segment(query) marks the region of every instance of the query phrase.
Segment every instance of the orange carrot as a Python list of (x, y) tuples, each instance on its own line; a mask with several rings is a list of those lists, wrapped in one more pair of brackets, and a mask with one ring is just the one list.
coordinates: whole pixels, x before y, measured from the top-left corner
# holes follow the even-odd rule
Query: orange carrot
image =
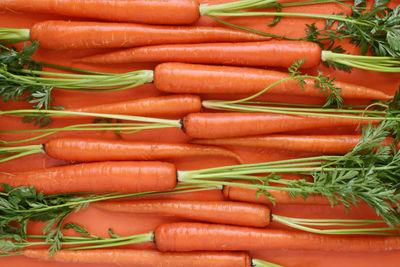
[(106, 1), (102, 0), (95, 0), (89, 1), (81, 0), (65, 1), (43, 0), (2, 0), (0, 3), (0, 9), (5, 10), (38, 13), (56, 14), (76, 17), (95, 18), (103, 20), (135, 22), (150, 24), (168, 24), (172, 25), (183, 24), (190, 24), (196, 21), (199, 17), (199, 3), (195, 0), (172, 0), (156, 1), (158, 0), (142, 1), (138, 0), (132, 1), (110, 0)]
[(219, 156), (233, 158), (239, 162), (242, 162), (239, 156), (232, 152), (226, 149), (216, 147), (186, 144), (161, 143), (147, 142), (133, 142), (121, 140), (103, 140), (87, 138), (70, 138), (67, 137), (63, 138), (56, 138), (49, 141), (44, 144), (44, 150), (51, 157), (65, 160), (80, 161), (95, 161), (118, 160), (156, 160), (170, 158), (178, 158), (198, 156)]
[(268, 39), (268, 37), (251, 33), (219, 27), (181, 26), (163, 26), (122, 23), (90, 22), (64, 21), (45, 21), (34, 24), (30, 31), (30, 41), (38, 40), (41, 47), (58, 50), (75, 49), (104, 48), (112, 48), (142, 46), (164, 44), (175, 44), (213, 42), (230, 42), (259, 41)]
[[(80, 108), (68, 109), (65, 111), (84, 112), (93, 113), (126, 115), (145, 116), (159, 116), (182, 115), (195, 112), (200, 112), (201, 108), (201, 101), (200, 97), (193, 95), (169, 95), (165, 96), (161, 96), (142, 98), (129, 101), (85, 107)], [(83, 116), (63, 116), (60, 118), (78, 118)]]
[(186, 267), (190, 266), (203, 267), (252, 267), (251, 259), (245, 252), (198, 252), (176, 253), (168, 253), (149, 250), (115, 249), (87, 250), (76, 251), (60, 250), (51, 257), (47, 250), (43, 249), (37, 249), (33, 250), (24, 250), (20, 252), (26, 257), (43, 260), (70, 263), (89, 263), (106, 264), (127, 265), (137, 267)]
[(188, 115), (183, 118), (183, 129), (188, 136), (195, 138), (219, 138), (241, 136), (246, 136), (291, 131), (323, 127), (352, 126), (356, 126), (363, 124), (373, 123), (373, 120), (364, 120), (345, 118), (310, 116), (281, 115), (265, 113), (233, 113), (193, 113)]
[(269, 208), (263, 205), (237, 202), (221, 201), (193, 201), (171, 200), (144, 200), (140, 201), (101, 202), (90, 204), (102, 209), (113, 212), (134, 213), (149, 214), (170, 215), (193, 220), (217, 223), (239, 225), (257, 227), (266, 227), (270, 222), (270, 218), (271, 214)]
[(15, 173), (0, 173), (0, 182), (14, 187), (19, 186), (34, 186), (38, 192), (42, 190), (44, 194), (52, 194), (93, 191), (100, 192), (130, 192), (153, 191), (159, 191), (168, 190), (174, 188), (176, 184), (176, 170), (173, 164), (161, 162), (124, 162), (112, 162), (90, 163), (56, 167), (51, 168)]
[[(192, 140), (191, 142), (196, 144), (226, 146), (239, 146), (263, 148), (281, 149), (286, 150), (312, 152), (327, 154), (345, 154), (357, 145), (361, 138), (361, 135), (281, 135), (268, 135), (266, 136), (244, 137), (239, 138), (205, 139)], [(384, 145), (389, 145), (393, 142), (393, 138), (387, 138), (383, 144)]]
[(306, 232), (292, 231), (287, 231), (272, 229), (263, 229), (224, 225), (199, 223), (172, 223), (160, 225), (155, 231), (155, 242), (159, 251), (185, 251), (208, 250), (212, 251), (217, 250), (227, 251), (246, 250), (309, 250), (324, 251), (347, 252), (369, 252), (390, 251), (400, 249), (400, 237), (396, 236), (386, 236), (382, 237), (370, 236), (342, 236), (315, 234)]
[(319, 64), (321, 60), (321, 49), (316, 43), (296, 41), (268, 41), (264, 42), (224, 43), (168, 45), (151, 46), (128, 49), (109, 53), (91, 56), (79, 59), (79, 62), (108, 64), (142, 62), (178, 62), (201, 63), (233, 65), (256, 66), (267, 66), (288, 67), (292, 65), (295, 60), (306, 59), (302, 67), (307, 68), (315, 66)]
[[(194, 93), (198, 94), (211, 93), (222, 93), (226, 94), (247, 93), (256, 93), (279, 81), (291, 77), (287, 73), (270, 70), (252, 68), (225, 66), (202, 65), (196, 64), (176, 63), (164, 63), (157, 65), (154, 71), (154, 83), (157, 89), (165, 92), (182, 93)], [(315, 80), (310, 78), (306, 78), (304, 88), (301, 87), (299, 82), (295, 80), (288, 80), (272, 87), (265, 93), (269, 94), (292, 95), (317, 96), (325, 96), (319, 92), (321, 89), (315, 87)], [(362, 86), (342, 82), (334, 81), (335, 86), (342, 89), (340, 94), (344, 98), (373, 99), (377, 99), (388, 100), (390, 96), (380, 91)], [(196, 75), (196, 79), (192, 78)]]
[[(233, 186), (224, 186), (223, 193), (225, 198), (230, 200), (237, 201), (251, 202), (254, 203), (270, 204), (272, 203), (271, 199), (262, 194), (257, 195), (258, 189), (252, 188), (241, 187)], [(305, 199), (300, 196), (297, 196), (293, 198), (289, 195), (289, 192), (278, 190), (266, 190), (271, 196), (275, 198), (273, 202), (280, 204), (298, 204), (321, 205), (329, 205), (331, 204), (328, 198), (321, 195), (310, 195)]]

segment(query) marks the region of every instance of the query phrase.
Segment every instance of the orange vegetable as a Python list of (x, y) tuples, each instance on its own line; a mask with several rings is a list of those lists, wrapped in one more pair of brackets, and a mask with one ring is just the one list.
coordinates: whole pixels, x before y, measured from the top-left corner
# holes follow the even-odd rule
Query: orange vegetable
[(290, 67), (295, 60), (306, 59), (302, 67), (307, 68), (313, 67), (317, 65), (321, 62), (321, 50), (317, 43), (297, 41), (277, 41), (276, 40), (263, 42), (225, 43), (187, 44), (148, 46), (128, 49), (82, 58), (77, 61), (89, 63), (106, 64), (141, 62), (178, 62), (201, 63), (232, 65), (257, 66), (269, 66)]
[[(287, 73), (271, 70), (251, 68), (226, 66), (220, 66), (178, 63), (163, 63), (156, 66), (154, 73), (154, 83), (157, 89), (165, 92), (182, 93), (194, 93), (198, 94), (211, 93), (222, 93), (226, 94), (245, 93), (256, 93), (279, 81), (291, 77)], [(325, 96), (320, 92), (321, 88), (315, 88), (314, 79), (306, 78), (304, 88), (301, 87), (299, 82), (294, 80), (289, 80), (278, 84), (269, 89), (266, 94), (294, 95), (315, 96)], [(388, 100), (390, 96), (380, 91), (368, 88), (363, 86), (336, 81), (333, 81), (335, 86), (342, 89), (340, 94), (344, 98), (373, 99), (377, 99)]]
[(147, 250), (117, 249), (85, 250), (77, 251), (60, 250), (51, 257), (48, 251), (43, 249), (36, 249), (34, 250), (23, 250), (21, 253), (25, 256), (32, 258), (49, 261), (72, 263), (89, 263), (106, 264), (127, 265), (137, 267), (186, 267), (195, 265), (197, 267), (252, 267), (251, 259), (245, 252), (199, 252), (177, 253), (169, 253)]
[[(345, 154), (357, 145), (361, 137), (360, 135), (306, 135), (267, 135), (265, 136), (244, 137), (234, 138), (210, 139), (201, 139), (193, 140), (191, 143), (207, 145), (230, 146), (239, 146), (263, 148), (267, 148), (288, 150), (297, 151), (314, 152), (326, 154)], [(387, 138), (383, 145), (389, 145), (393, 142), (393, 138)]]
[(222, 201), (194, 201), (172, 200), (143, 200), (139, 201), (102, 202), (90, 204), (102, 209), (114, 212), (135, 213), (149, 214), (170, 215), (193, 220), (217, 223), (237, 225), (257, 227), (266, 227), (270, 222), (270, 218), (271, 214), (269, 208), (263, 205), (236, 202)]
[(160, 225), (155, 231), (155, 243), (160, 251), (185, 251), (208, 250), (212, 251), (216, 250), (220, 251), (255, 250), (308, 250), (323, 251), (346, 252), (373, 252), (397, 250), (400, 249), (400, 237), (396, 236), (342, 236), (315, 234), (306, 232), (253, 228), (215, 224), (195, 223), (184, 223), (173, 223)]
[(89, 22), (67, 21), (43, 21), (33, 25), (30, 31), (30, 41), (38, 40), (41, 47), (58, 50), (75, 49), (104, 48), (112, 48), (142, 46), (162, 44), (175, 44), (211, 42), (228, 42), (259, 41), (268, 39), (268, 37), (247, 32), (218, 27), (184, 26), (170, 26), (148, 25), (124, 23)]
[(199, 17), (199, 3), (195, 0), (165, 0), (161, 1), (155, 0), (138, 0), (132, 1), (110, 0), (106, 1), (102, 0), (94, 0), (90, 1), (80, 0), (57, 1), (53, 0), (2, 0), (0, 3), (0, 9), (5, 10), (39, 13), (56, 14), (74, 17), (96, 18), (102, 20), (119, 21), (136, 22), (150, 24), (168, 24), (172, 25), (181, 24), (189, 24), (195, 22)]
[(229, 150), (217, 147), (186, 144), (160, 143), (148, 142), (135, 142), (120, 140), (103, 140), (87, 138), (66, 138), (56, 138), (49, 141), (44, 144), (44, 150), (51, 157), (65, 160), (80, 161), (95, 161), (118, 160), (156, 160), (170, 158), (178, 158), (198, 156), (219, 156), (233, 158), (239, 162), (242, 162), (239, 156)]
[(34, 186), (38, 192), (42, 190), (44, 194), (52, 194), (93, 191), (100, 192), (130, 192), (153, 191), (162, 191), (171, 189), (176, 186), (176, 170), (173, 164), (161, 162), (131, 162), (123, 161), (121, 162), (112, 162), (90, 163), (62, 166), (16, 173), (0, 173), (0, 182), (14, 187), (19, 186)]

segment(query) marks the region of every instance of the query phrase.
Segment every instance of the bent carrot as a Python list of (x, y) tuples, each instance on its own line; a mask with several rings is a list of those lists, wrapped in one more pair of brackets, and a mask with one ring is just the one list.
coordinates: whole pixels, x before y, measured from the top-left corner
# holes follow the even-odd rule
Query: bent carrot
[(263, 229), (224, 225), (199, 223), (175, 223), (163, 224), (156, 228), (155, 233), (155, 241), (157, 248), (161, 251), (186, 251), (207, 250), (211, 251), (262, 250), (310, 250), (323, 251), (346, 252), (372, 252), (400, 250), (400, 237), (396, 236), (386, 236), (382, 237), (370, 236), (340, 236), (317, 234), (294, 231), (287, 231), (272, 229)]
[(190, 24), (196, 21), (199, 17), (199, 3), (195, 0), (169, 0), (157, 1), (153, 0), (149, 1), (131, 1), (109, 0), (110, 1), (96, 0), (89, 1), (81, 0), (65, 1), (43, 0), (2, 0), (0, 3), (0, 9), (5, 10), (39, 13), (56, 14), (76, 17), (95, 18), (103, 20), (135, 22), (150, 24), (168, 24), (172, 25), (183, 24)]
[[(157, 65), (154, 71), (154, 85), (160, 90), (165, 92), (182, 93), (194, 93), (198, 94), (211, 93), (222, 93), (226, 94), (247, 93), (257, 93), (279, 81), (290, 77), (288, 73), (271, 70), (241, 67), (223, 66), (177, 63), (164, 63)], [(265, 93), (270, 94), (293, 95), (315, 96), (319, 97), (324, 96), (321, 92), (320, 88), (315, 87), (315, 80), (310, 78), (305, 78), (303, 88), (297, 80), (289, 80), (276, 84)], [(332, 83), (337, 87), (341, 89), (340, 95), (344, 98), (373, 99), (377, 99), (388, 100), (390, 96), (380, 91), (358, 85), (335, 81)], [(196, 79), (192, 78), (196, 76)]]
[[(169, 95), (165, 96), (161, 96), (142, 98), (129, 101), (107, 104), (70, 109), (65, 111), (82, 112), (108, 114), (133, 115), (138, 116), (160, 116), (183, 115), (195, 112), (200, 112), (201, 108), (201, 100), (199, 96), (191, 95)], [(60, 118), (78, 118), (83, 116), (63, 116)]]
[(268, 207), (262, 205), (236, 202), (222, 201), (193, 201), (171, 200), (144, 200), (140, 201), (101, 202), (90, 204), (102, 209), (113, 212), (151, 214), (166, 215), (170, 215), (193, 220), (217, 223), (257, 227), (266, 227), (270, 222), (271, 213)]
[(19, 186), (34, 186), (38, 192), (41, 191), (45, 194), (51, 194), (81, 192), (87, 192), (91, 191), (100, 192), (130, 192), (153, 191), (159, 191), (168, 190), (174, 188), (176, 184), (176, 170), (173, 164), (162, 162), (130, 162), (125, 161), (121, 162), (112, 162), (88, 163), (65, 166), (54, 167), (50, 168), (16, 173), (0, 173), (0, 182), (14, 187)]
[[(344, 154), (354, 148), (361, 139), (361, 135), (282, 135), (269, 135), (267, 136), (244, 137), (238, 138), (208, 139), (202, 139), (192, 140), (191, 143), (206, 145), (229, 146), (239, 146), (263, 148), (281, 149), (285, 150), (298, 151), (313, 152), (327, 154)], [(387, 146), (393, 142), (393, 138), (385, 138), (387, 139), (381, 144)]]
[(198, 44), (168, 45), (151, 46), (134, 48), (97, 55), (82, 58), (77, 60), (80, 62), (102, 64), (110, 64), (140, 62), (177, 62), (200, 63), (232, 65), (290, 67), (295, 60), (306, 59), (302, 67), (309, 68), (318, 65), (321, 61), (321, 49), (316, 43), (297, 41), (274, 41), (263, 42), (223, 43)]
[(357, 126), (363, 124), (374, 123), (374, 120), (361, 120), (357, 119), (315, 116), (299, 116), (263, 113), (233, 113), (191, 113), (183, 118), (183, 129), (186, 134), (194, 138), (217, 138), (241, 136), (247, 136), (271, 133), (283, 132), (322, 127), (351, 126)]
[(63, 262), (68, 263), (86, 263), (109, 264), (126, 265), (138, 267), (186, 267), (190, 266), (201, 267), (252, 267), (251, 258), (245, 252), (199, 252), (177, 253), (170, 253), (148, 250), (116, 249), (86, 250), (76, 251), (60, 250), (52, 256), (46, 249), (36, 249), (34, 250), (22, 250), (21, 253), (26, 257), (49, 261)]
[[(265, 204), (272, 204), (272, 200), (263, 194), (257, 194), (258, 190), (259, 189), (234, 186), (224, 186), (223, 191), (224, 198), (235, 201), (240, 201)], [(306, 199), (305, 199), (298, 195), (294, 197), (290, 196), (289, 192), (285, 191), (277, 190), (266, 190), (274, 199), (274, 203), (283, 204), (300, 204), (319, 205), (331, 205), (331, 203), (327, 197), (320, 195), (308, 195)]]
[(240, 162), (242, 162), (239, 156), (229, 150), (217, 147), (186, 144), (144, 142), (133, 142), (121, 140), (103, 140), (88, 138), (70, 138), (66, 137), (53, 139), (44, 144), (44, 151), (51, 157), (65, 160), (80, 161), (95, 161), (118, 160), (156, 160), (170, 158), (178, 158), (200, 156), (219, 156), (232, 158)]
[(260, 41), (270, 39), (267, 37), (247, 32), (219, 27), (185, 26), (166, 26), (123, 23), (92, 22), (70, 21), (62, 21), (45, 21), (36, 23), (30, 29), (20, 29), (21, 35), (20, 41), (39, 41), (41, 47), (56, 50), (79, 49), (102, 48), (115, 48), (141, 46), (164, 44), (175, 44), (213, 42), (231, 42)]

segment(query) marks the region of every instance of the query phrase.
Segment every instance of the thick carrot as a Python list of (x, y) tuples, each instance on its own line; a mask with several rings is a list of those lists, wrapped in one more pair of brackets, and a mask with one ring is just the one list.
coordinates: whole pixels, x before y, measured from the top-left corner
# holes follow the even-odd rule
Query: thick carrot
[(184, 26), (169, 26), (147, 25), (123, 23), (88, 22), (66, 21), (45, 21), (34, 24), (30, 31), (30, 41), (38, 40), (41, 47), (58, 50), (75, 49), (106, 48), (112, 48), (142, 46), (164, 44), (175, 44), (211, 42), (232, 42), (259, 41), (269, 39), (268, 37), (247, 32), (218, 27)]
[[(131, 115), (140, 116), (160, 116), (183, 115), (195, 112), (200, 112), (201, 108), (201, 100), (199, 96), (191, 95), (169, 95), (165, 96), (161, 96), (142, 98), (129, 101), (107, 104), (70, 109), (67, 109), (67, 111), (109, 114)], [(78, 118), (83, 116), (63, 116), (60, 118)]]
[[(224, 186), (223, 190), (224, 198), (235, 201), (240, 201), (256, 203), (268, 204), (272, 204), (271, 199), (262, 194), (257, 194), (258, 189), (234, 186)], [(289, 192), (285, 191), (277, 190), (266, 190), (274, 198), (274, 202), (280, 204), (298, 204), (321, 205), (329, 205), (331, 204), (328, 198), (324, 196), (320, 195), (309, 195), (305, 200), (302, 196), (297, 196), (293, 198), (290, 196)]]
[(216, 250), (220, 251), (253, 250), (310, 250), (323, 251), (346, 252), (369, 252), (390, 251), (400, 249), (400, 237), (396, 236), (386, 236), (382, 237), (370, 236), (340, 236), (316, 234), (304, 232), (254, 228), (214, 224), (196, 223), (171, 223), (161, 225), (155, 229), (155, 242), (159, 251), (185, 251), (208, 250), (212, 251)]
[(80, 161), (95, 161), (118, 160), (155, 160), (171, 158), (179, 158), (199, 156), (219, 156), (233, 158), (239, 162), (242, 162), (239, 156), (229, 150), (217, 147), (186, 144), (160, 143), (148, 142), (133, 142), (121, 140), (104, 140), (88, 138), (71, 137), (71, 138), (66, 137), (64, 138), (56, 138), (49, 141), (44, 144), (44, 150), (51, 157), (65, 160)]
[(100, 192), (130, 192), (153, 191), (159, 191), (168, 190), (174, 188), (176, 184), (176, 170), (173, 164), (161, 162), (127, 162), (112, 162), (90, 163), (56, 167), (51, 168), (15, 173), (0, 173), (0, 183), (8, 184), (14, 187), (19, 186), (34, 186), (38, 192), (41, 191), (46, 194), (52, 194), (93, 191)]
[(195, 22), (199, 17), (199, 3), (195, 0), (165, 0), (161, 1), (155, 0), (138, 0), (132, 1), (110, 0), (106, 1), (102, 0), (65, 0), (61, 1), (49, 0), (2, 0), (0, 3), (0, 9), (14, 11), (65, 15), (74, 17), (95, 18), (103, 20), (135, 22), (150, 24), (168, 24), (172, 25), (183, 24), (189, 24)]
[(321, 49), (316, 43), (297, 41), (277, 41), (258, 42), (230, 43), (191, 44), (175, 45), (167, 45), (151, 46), (135, 48), (81, 58), (77, 61), (88, 63), (99, 63), (110, 64), (140, 62), (177, 62), (200, 63), (253, 66), (267, 66), (288, 67), (292, 65), (295, 60), (306, 59), (302, 67), (307, 68), (318, 65), (321, 61)]
[(110, 211), (115, 212), (153, 214), (178, 216), (182, 218), (200, 221), (227, 224), (247, 226), (258, 227), (266, 227), (270, 222), (270, 218), (271, 214), (269, 208), (263, 205), (237, 202), (223, 201), (193, 201), (171, 200), (143, 200), (141, 201), (100, 202), (91, 204), (97, 207)]
[[(281, 149), (286, 150), (297, 151), (312, 152), (328, 154), (344, 154), (354, 148), (361, 139), (361, 135), (282, 135), (266, 135), (268, 136), (263, 136), (217, 139), (200, 139), (190, 141), (196, 144), (226, 146), (239, 146), (263, 148)], [(389, 145), (393, 142), (393, 138), (387, 138), (383, 144), (384, 145)]]
[(190, 137), (197, 138), (219, 138), (241, 136), (246, 136), (291, 131), (323, 127), (350, 126), (356, 126), (363, 124), (373, 123), (373, 120), (364, 120), (345, 118), (310, 116), (281, 115), (265, 113), (233, 113), (193, 113), (188, 115), (183, 118), (183, 129)]
[(114, 249), (88, 250), (74, 251), (60, 250), (51, 257), (47, 250), (43, 249), (37, 249), (33, 250), (24, 250), (20, 252), (26, 257), (43, 260), (70, 263), (89, 263), (106, 264), (127, 265), (137, 267), (186, 267), (190, 266), (197, 267), (252, 267), (251, 259), (245, 252), (198, 252), (176, 253), (170, 253), (148, 250)]
[[(154, 83), (157, 89), (165, 92), (182, 93), (194, 93), (198, 94), (209, 93), (222, 93), (226, 94), (245, 93), (256, 93), (279, 81), (291, 77), (287, 73), (271, 70), (241, 67), (223, 66), (177, 63), (163, 63), (156, 66), (154, 73)], [(325, 96), (319, 92), (321, 89), (315, 87), (315, 80), (306, 78), (303, 89), (297, 80), (289, 80), (275, 85), (268, 90), (266, 94), (296, 95), (313, 96)], [(388, 100), (390, 96), (380, 91), (358, 85), (334, 81), (335, 86), (342, 89), (340, 94), (344, 98), (375, 99)], [(194, 75), (198, 78), (193, 79)]]

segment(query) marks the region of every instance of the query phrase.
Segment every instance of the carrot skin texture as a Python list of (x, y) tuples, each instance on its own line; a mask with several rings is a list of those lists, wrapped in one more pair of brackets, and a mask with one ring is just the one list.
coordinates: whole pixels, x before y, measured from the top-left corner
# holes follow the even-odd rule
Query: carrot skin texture
[(269, 208), (263, 205), (225, 201), (189, 201), (167, 200), (144, 200), (140, 201), (101, 202), (91, 204), (102, 209), (113, 212), (134, 213), (150, 214), (167, 215), (171, 215), (193, 220), (200, 221), (227, 224), (257, 227), (265, 227), (269, 224), (271, 214)]
[(170, 190), (176, 186), (176, 170), (173, 164), (162, 162), (131, 162), (124, 161), (120, 162), (110, 162), (88, 163), (57, 167), (16, 173), (0, 173), (0, 183), (4, 183), (14, 187), (19, 186), (34, 186), (38, 192), (42, 190), (44, 194), (51, 194), (96, 191), (97, 192), (127, 192), (157, 191)]
[[(257, 195), (258, 189), (234, 186), (224, 186), (223, 190), (223, 194), (226, 199), (234, 201), (239, 201), (255, 203), (266, 204), (272, 204), (273, 202), (263, 194)], [(273, 190), (267, 190), (267, 192), (271, 194), (271, 196), (275, 198), (274, 202), (278, 204), (288, 204), (311, 205), (331, 205), (331, 204), (328, 198), (321, 195), (310, 195), (305, 199), (299, 196), (292, 198), (287, 191)]]
[(192, 138), (218, 138), (247, 136), (274, 133), (322, 127), (351, 126), (357, 126), (363, 124), (373, 123), (375, 121), (369, 120), (363, 120), (343, 118), (308, 116), (281, 115), (265, 113), (238, 113), (233, 112), (229, 113), (191, 113), (183, 118), (183, 131)]
[(172, 25), (187, 24), (191, 24), (198, 20), (199, 16), (199, 3), (195, 0), (137, 0), (133, 1), (115, 0), (110, 0), (106, 1), (102, 0), (37, 0), (33, 1), (29, 0), (2, 0), (0, 3), (0, 9), (7, 10), (36, 13), (55, 14), (75, 17), (94, 18), (102, 20), (133, 22), (148, 24), (168, 24)]
[[(197, 94), (212, 93), (234, 94), (239, 93), (256, 93), (279, 81), (290, 77), (287, 73), (271, 70), (242, 67), (206, 65), (172, 62), (157, 65), (154, 72), (154, 83), (157, 89), (165, 92), (180, 93), (193, 93)], [(269, 89), (266, 94), (296, 95), (324, 97), (325, 95), (320, 92), (321, 88), (315, 88), (315, 84), (313, 79), (305, 79), (306, 84), (303, 89), (299, 82), (294, 80), (289, 80), (278, 84)], [(390, 98), (390, 96), (380, 91), (357, 85), (336, 81), (334, 81), (335, 86), (343, 89), (340, 94), (344, 98), (373, 99), (380, 99), (385, 100)], [(195, 75), (199, 79), (192, 79)]]
[(165, 44), (175, 44), (213, 42), (233, 42), (256, 41), (268, 40), (268, 38), (256, 34), (220, 27), (180, 26), (170, 26), (148, 25), (124, 23), (87, 22), (66, 21), (45, 21), (34, 24), (30, 31), (32, 41), (38, 40), (41, 47), (55, 50), (105, 48), (116, 48), (142, 46)]
[[(309, 135), (305, 136), (299, 135), (269, 135), (265, 136), (244, 137), (236, 138), (206, 139), (191, 140), (191, 142), (195, 144), (225, 146), (239, 146), (263, 148), (274, 149), (279, 149), (295, 151), (312, 152), (327, 154), (345, 154), (355, 147), (361, 138), (361, 135)], [(383, 144), (384, 145), (389, 145), (393, 142), (393, 138), (387, 138)]]
[(54, 256), (50, 256), (48, 251), (44, 249), (37, 249), (33, 250), (23, 250), (21, 253), (25, 256), (42, 260), (70, 263), (86, 263), (109, 264), (115, 264), (124, 266), (147, 267), (186, 267), (190, 266), (197, 267), (251, 267), (251, 259), (246, 253), (240, 252), (198, 252), (176, 253), (165, 253), (157, 251), (147, 250), (115, 249), (87, 250), (75, 251), (61, 250), (54, 254)]
[[(145, 116), (161, 116), (184, 115), (195, 112), (200, 112), (202, 106), (200, 97), (195, 95), (168, 95), (166, 96), (159, 96), (142, 98), (129, 101), (115, 103), (84, 107), (72, 109), (67, 109), (67, 111), (110, 114)], [(60, 118), (81, 118), (83, 116), (61, 116)]]
[(73, 161), (97, 161), (120, 160), (157, 160), (171, 158), (178, 158), (198, 156), (219, 156), (232, 158), (241, 163), (240, 157), (234, 153), (226, 149), (217, 147), (186, 144), (160, 143), (148, 142), (133, 142), (121, 140), (104, 140), (88, 138), (68, 137), (53, 139), (44, 144), (44, 148), (47, 154), (54, 158)]
[(397, 250), (400, 249), (400, 237), (396, 236), (341, 236), (317, 234), (298, 231), (288, 231), (273, 229), (265, 229), (202, 223), (172, 223), (160, 225), (155, 231), (155, 242), (159, 251), (188, 251), (205, 250), (212, 251), (216, 250), (220, 251), (253, 250), (310, 250), (344, 252), (373, 252)]
[(294, 60), (306, 59), (302, 67), (309, 68), (318, 65), (321, 60), (321, 49), (317, 44), (309, 42), (293, 41), (277, 41), (256, 42), (228, 43), (214, 43), (196, 44), (168, 45), (150, 46), (127, 49), (109, 53), (91, 56), (79, 59), (78, 61), (88, 63), (113, 64), (122, 63), (145, 62), (175, 62), (198, 63), (247, 66), (266, 66), (289, 67), (293, 64)]

